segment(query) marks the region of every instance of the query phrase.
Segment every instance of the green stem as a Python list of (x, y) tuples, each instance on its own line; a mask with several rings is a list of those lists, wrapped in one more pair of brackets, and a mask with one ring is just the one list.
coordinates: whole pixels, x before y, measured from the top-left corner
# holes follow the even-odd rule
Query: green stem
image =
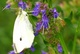
[(54, 47), (54, 49), (56, 53), (56, 54), (60, 54), (59, 53), (57, 49), (57, 47)]
[(79, 22), (76, 24), (78, 24), (78, 28), (77, 26), (74, 38), (73, 46), (72, 50), (72, 54), (75, 54), (76, 44), (77, 36), (79, 28)]
[(68, 50), (63, 39), (62, 35), (59, 33), (58, 36), (63, 49), (64, 53), (64, 54), (68, 54)]
[(75, 33), (73, 45), (72, 54), (75, 54), (76, 43), (77, 35)]
[(54, 1), (50, 0), (46, 0), (49, 2), (47, 2), (50, 9), (52, 6), (52, 2)]

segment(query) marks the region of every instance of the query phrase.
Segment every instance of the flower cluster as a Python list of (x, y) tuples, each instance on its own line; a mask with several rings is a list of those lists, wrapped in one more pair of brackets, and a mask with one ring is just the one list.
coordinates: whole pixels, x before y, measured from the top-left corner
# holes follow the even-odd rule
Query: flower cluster
[[(41, 21), (40, 21), (36, 24), (35, 35), (39, 34), (38, 33), (38, 31), (39, 31), (43, 28), (47, 29), (48, 27), (49, 20), (46, 14), (45, 4), (43, 4), (39, 2), (37, 2), (34, 8), (32, 13), (34, 16), (38, 16), (40, 12), (42, 14), (42, 18)], [(42, 5), (43, 5), (43, 6), (42, 7)]]
[[(44, 3), (37, 2), (34, 8), (32, 13), (34, 17), (35, 16), (38, 16), (40, 12), (42, 15), (41, 21), (37, 22), (35, 31), (34, 35), (35, 33), (35, 36), (37, 36), (39, 31), (43, 28), (44, 29), (48, 29), (49, 25), (49, 18), (46, 12), (49, 11), (48, 8), (47, 4), (42, 4)], [(51, 12), (53, 16), (53, 18), (57, 18), (59, 15), (55, 7), (52, 11), (51, 9)]]
[[(50, 22), (51, 21), (51, 19), (57, 19), (59, 17), (59, 13), (57, 12), (56, 8), (52, 9), (48, 7), (48, 5), (44, 3), (41, 2), (36, 2), (35, 6), (31, 12), (31, 13), (33, 16), (38, 17), (40, 14), (41, 18), (39, 18), (39, 21), (36, 23), (35, 32), (34, 33), (35, 36), (37, 36), (42, 29), (44, 31), (45, 30), (51, 29), (49, 28), (49, 25), (52, 25), (50, 23), (53, 23), (53, 21), (52, 22)], [(26, 4), (27, 3), (21, 0), (18, 1), (18, 7), (21, 8), (22, 10), (25, 10), (29, 6)], [(62, 46), (60, 44), (57, 44), (57, 48), (59, 53), (60, 52), (61, 53), (62, 52)], [(5, 7), (6, 9), (9, 9), (11, 7), (11, 4), (7, 4)], [(29, 48), (33, 52), (36, 50), (35, 47), (32, 45), (31, 48)], [(47, 54), (48, 53), (42, 50), (41, 52), (41, 54)], [(10, 51), (9, 54), (15, 54), (15, 52), (14, 51)], [(23, 54), (23, 52), (21, 52), (19, 54)], [(50, 40), (53, 40), (53, 39), (50, 39)], [(49, 17), (49, 16), (51, 16)], [(50, 17), (52, 17), (50, 18)], [(51, 38), (53, 38), (51, 37)], [(57, 27), (56, 27), (57, 28)], [(48, 35), (49, 36), (49, 35)], [(52, 43), (52, 42), (51, 42)]]
[(27, 8), (27, 4), (21, 0), (20, 0), (18, 4), (18, 6), (24, 10)]
[[(21, 0), (19, 0), (18, 5), (21, 9), (25, 10), (27, 8), (27, 4)], [(11, 3), (9, 2), (5, 7), (4, 9), (9, 9), (11, 7)]]

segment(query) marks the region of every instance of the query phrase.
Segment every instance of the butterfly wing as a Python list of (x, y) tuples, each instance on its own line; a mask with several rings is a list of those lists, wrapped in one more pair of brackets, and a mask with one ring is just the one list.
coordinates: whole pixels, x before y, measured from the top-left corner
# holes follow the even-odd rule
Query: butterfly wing
[(19, 53), (26, 48), (30, 48), (33, 42), (35, 36), (34, 35), (32, 25), (29, 20), (28, 18), (29, 17), (25, 15), (28, 14), (26, 12), (22, 10), (21, 16), (20, 14), (19, 14), (16, 19), (15, 21), (13, 33), (13, 43), (14, 51), (17, 53)]

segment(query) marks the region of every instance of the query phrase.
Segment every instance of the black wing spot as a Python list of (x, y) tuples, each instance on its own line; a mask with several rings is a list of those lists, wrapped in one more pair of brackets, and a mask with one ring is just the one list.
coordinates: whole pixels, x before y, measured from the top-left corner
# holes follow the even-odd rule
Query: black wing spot
[(20, 41), (22, 41), (22, 38), (20, 36)]

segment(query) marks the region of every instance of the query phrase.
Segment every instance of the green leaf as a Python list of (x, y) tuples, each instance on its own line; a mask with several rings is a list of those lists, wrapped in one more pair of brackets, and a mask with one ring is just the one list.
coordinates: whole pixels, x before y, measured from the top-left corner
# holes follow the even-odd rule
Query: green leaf
[(64, 53), (64, 54), (68, 54), (68, 50), (65, 43), (61, 34), (60, 32), (58, 35), (58, 36), (63, 49)]
[(43, 40), (43, 39), (40, 34), (37, 36), (36, 35), (34, 42), (37, 42), (38, 49), (44, 49), (46, 46)]

